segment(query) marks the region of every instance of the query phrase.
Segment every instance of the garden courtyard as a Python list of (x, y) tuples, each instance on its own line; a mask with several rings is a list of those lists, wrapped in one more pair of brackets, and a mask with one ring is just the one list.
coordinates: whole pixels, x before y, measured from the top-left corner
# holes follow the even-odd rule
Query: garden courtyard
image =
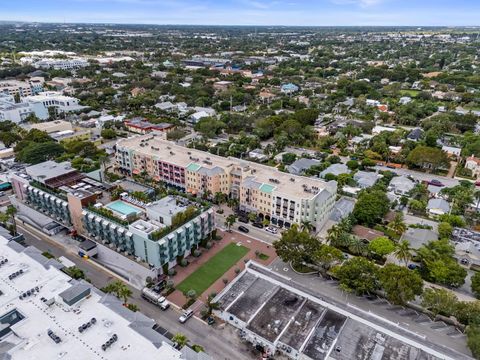
[(249, 248), (239, 244), (230, 243), (222, 249), (205, 263), (198, 268), (194, 273), (190, 275), (177, 286), (177, 289), (185, 293), (193, 289), (197, 294), (201, 294), (206, 290), (227, 271), (233, 266), (249, 252)]
[(198, 300), (197, 303), (205, 302), (209, 294), (219, 292), (243, 270), (247, 261), (252, 260), (264, 265), (269, 265), (277, 258), (273, 246), (251, 238), (243, 234), (235, 232), (230, 233), (226, 232), (218, 231), (218, 235), (223, 238), (218, 241), (212, 241), (213, 246), (210, 250), (202, 249), (203, 253), (200, 257), (195, 257), (191, 256), (187, 259), (189, 263), (186, 267), (178, 266), (174, 267), (177, 272), (174, 276), (170, 277), (174, 283), (175, 291), (168, 296), (169, 300), (178, 306), (183, 306), (188, 300), (185, 294), (193, 290)]

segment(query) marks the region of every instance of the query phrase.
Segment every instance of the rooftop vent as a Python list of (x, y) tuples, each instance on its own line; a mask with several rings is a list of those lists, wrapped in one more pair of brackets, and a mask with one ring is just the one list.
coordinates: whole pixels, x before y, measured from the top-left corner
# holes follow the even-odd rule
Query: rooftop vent
[(54, 333), (53, 331), (49, 329), (47, 332), (48, 336), (57, 344), (61, 342), (61, 338)]
[(117, 334), (113, 334), (111, 338), (105, 343), (101, 345), (102, 350), (105, 351), (111, 346), (118, 340), (118, 338)]
[(9, 280), (12, 280), (17, 277), (23, 274), (24, 273), (23, 269), (21, 269), (13, 273), (8, 276)]
[(86, 323), (85, 323), (78, 327), (78, 331), (81, 333), (82, 333), (86, 330), (92, 326), (96, 324), (96, 322), (97, 322), (95, 317), (92, 317), (91, 320)]

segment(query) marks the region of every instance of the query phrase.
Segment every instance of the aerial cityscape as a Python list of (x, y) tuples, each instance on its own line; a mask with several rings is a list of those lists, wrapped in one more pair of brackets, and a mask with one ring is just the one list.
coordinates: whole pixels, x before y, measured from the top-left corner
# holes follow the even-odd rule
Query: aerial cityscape
[(1, 3), (0, 15), (0, 360), (130, 360), (136, 357), (163, 360), (465, 360), (480, 359), (480, 24), (480, 4), (472, 0), (444, 1), (356, 0), (282, 1), (118, 0), (30, 1)]

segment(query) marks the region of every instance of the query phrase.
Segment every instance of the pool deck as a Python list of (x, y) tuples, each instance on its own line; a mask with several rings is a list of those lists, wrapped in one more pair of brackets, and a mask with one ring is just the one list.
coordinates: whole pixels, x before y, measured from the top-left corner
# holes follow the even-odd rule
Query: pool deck
[[(134, 212), (134, 213), (139, 214), (144, 212), (145, 211), (141, 208), (136, 206), (122, 200), (116, 200), (104, 206), (109, 209), (122, 215), (128, 215)], [(131, 209), (131, 211), (127, 212), (125, 212), (126, 208)]]

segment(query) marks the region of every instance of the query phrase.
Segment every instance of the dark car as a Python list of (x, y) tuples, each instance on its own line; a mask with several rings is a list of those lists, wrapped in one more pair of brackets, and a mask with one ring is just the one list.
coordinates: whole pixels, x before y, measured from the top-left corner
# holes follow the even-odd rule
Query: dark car
[(445, 186), (443, 183), (436, 179), (432, 179), (429, 183), (430, 185), (442, 187)]
[(252, 223), (252, 226), (262, 229), (264, 228), (262, 227), (264, 227), (262, 223), (261, 223), (256, 222)]
[(240, 222), (247, 223), (249, 222), (248, 218), (244, 217), (239, 217), (238, 220)]
[(244, 226), (240, 226), (239, 225), (238, 230), (242, 232), (247, 233), (249, 232), (249, 229)]
[(215, 319), (212, 317), (210, 315), (207, 319), (207, 324), (209, 325), (213, 325), (215, 323)]

